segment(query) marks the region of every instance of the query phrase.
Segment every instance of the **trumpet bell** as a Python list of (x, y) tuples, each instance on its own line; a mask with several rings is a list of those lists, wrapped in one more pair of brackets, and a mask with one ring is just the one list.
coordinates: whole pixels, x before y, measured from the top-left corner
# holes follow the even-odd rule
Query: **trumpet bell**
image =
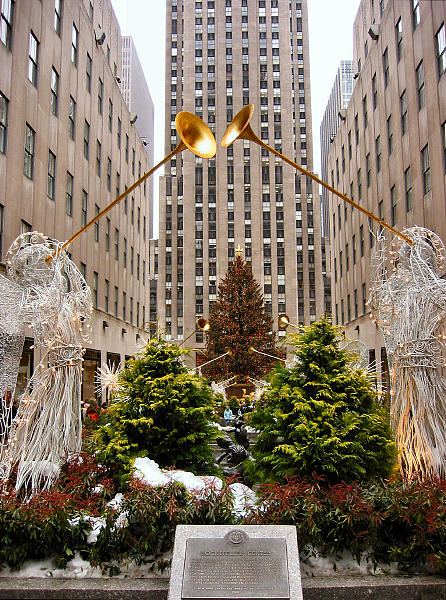
[(205, 332), (209, 331), (210, 327), (210, 322), (206, 319), (202, 317), (197, 320), (197, 327), (201, 330)]
[(279, 328), (283, 329), (287, 328), (290, 324), (289, 317), (285, 314), (280, 314), (278, 318), (278, 322)]
[(198, 116), (186, 111), (180, 111), (175, 118), (175, 127), (182, 141), (188, 149), (198, 156), (205, 158), (212, 158), (216, 153), (216, 141), (209, 127)]
[(240, 137), (247, 137), (247, 139), (252, 139), (252, 136), (241, 135), (245, 132), (246, 133), (252, 134), (249, 124), (254, 111), (254, 104), (248, 104), (239, 111), (228, 126), (222, 138), (221, 145), (224, 149), (227, 147)]

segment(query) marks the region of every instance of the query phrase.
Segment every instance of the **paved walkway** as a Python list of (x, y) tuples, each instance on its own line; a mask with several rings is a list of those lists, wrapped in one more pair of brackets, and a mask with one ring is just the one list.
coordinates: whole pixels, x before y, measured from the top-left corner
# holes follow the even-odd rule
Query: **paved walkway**
[[(0, 578), (0, 599), (82, 600), (166, 600), (169, 583), (169, 578), (125, 579), (110, 578), (73, 580), (63, 579), (50, 579)], [(389, 576), (375, 576), (353, 577), (332, 576), (326, 577), (304, 578), (302, 582), (304, 600), (446, 600), (446, 579), (432, 576), (397, 577)]]

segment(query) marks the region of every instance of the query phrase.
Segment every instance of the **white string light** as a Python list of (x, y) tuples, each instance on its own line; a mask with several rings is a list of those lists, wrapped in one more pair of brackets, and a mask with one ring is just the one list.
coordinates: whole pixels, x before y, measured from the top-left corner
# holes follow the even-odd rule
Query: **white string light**
[[(24, 322), (33, 329), (35, 348), (40, 350), (42, 358), (20, 399), (18, 410), (9, 432), (10, 443), (4, 450), (0, 447), (0, 477), (8, 478), (12, 469), (17, 465), (17, 476), (16, 489), (26, 486), (31, 494), (38, 490), (49, 489), (57, 476), (60, 464), (70, 453), (80, 452), (82, 427), (80, 403), (81, 399), (83, 342), (87, 339), (80, 326), (81, 320), (88, 323), (91, 317), (92, 307), (91, 292), (81, 273), (65, 252), (60, 250), (61, 243), (48, 238), (37, 232), (29, 232), (18, 237), (7, 252), (7, 273), (9, 280), (22, 287), (22, 300), (19, 307), (10, 307), (11, 313), (17, 310)], [(55, 253), (55, 258), (49, 263), (45, 259)]]
[[(446, 309), (446, 281), (441, 278), (445, 264), (445, 247), (440, 238), (432, 231), (419, 227), (406, 228), (403, 233), (413, 241), (412, 246), (395, 236), (388, 258), (383, 233), (378, 233), (371, 260), (371, 294), (370, 301), (374, 318), (383, 333), (391, 375), (391, 419), (398, 447), (401, 467), (407, 478), (419, 473), (422, 477), (446, 474), (446, 383), (444, 366), (446, 362), (446, 331), (445, 327)], [(387, 258), (397, 263), (391, 275), (387, 273)]]

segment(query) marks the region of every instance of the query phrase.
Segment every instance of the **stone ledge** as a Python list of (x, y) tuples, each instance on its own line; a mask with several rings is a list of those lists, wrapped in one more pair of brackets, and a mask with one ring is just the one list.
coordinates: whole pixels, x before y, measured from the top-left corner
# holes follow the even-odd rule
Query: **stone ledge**
[[(145, 578), (135, 579), (129, 578), (121, 579), (115, 578), (93, 579), (19, 578), (0, 578), (0, 598), (22, 600), (100, 600), (166, 600), (169, 584), (169, 578)], [(444, 600), (446, 596), (446, 578), (431, 576), (415, 576), (411, 577), (393, 576), (360, 576), (354, 577), (333, 576), (327, 577), (302, 578), (304, 600), (402, 600)]]

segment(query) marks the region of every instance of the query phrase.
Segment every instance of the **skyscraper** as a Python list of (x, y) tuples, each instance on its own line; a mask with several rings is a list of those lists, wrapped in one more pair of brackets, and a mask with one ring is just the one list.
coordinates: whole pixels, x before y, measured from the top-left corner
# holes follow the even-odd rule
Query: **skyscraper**
[[(4, 271), (5, 252), (17, 236), (32, 229), (62, 241), (72, 236), (148, 169), (149, 159), (124, 102), (116, 78), (120, 72), (121, 58), (120, 29), (109, 0), (81, 1), (44, 0), (36, 2), (1, 2), (0, 60), (1, 64), (0, 101), (0, 259)], [(83, 395), (88, 400), (95, 392), (94, 377), (96, 368), (103, 362), (118, 362), (135, 351), (142, 325), (149, 315), (148, 253), (149, 187), (142, 185), (75, 241), (68, 250), (91, 288), (94, 307), (90, 342), (85, 353)], [(19, 383), (22, 387), (32, 371), (32, 338), (27, 340)]]
[[(323, 287), (321, 269), (320, 217), (319, 195), (312, 182), (253, 142), (239, 140), (227, 149), (218, 148), (216, 158), (204, 160), (187, 151), (171, 159), (161, 183), (158, 297), (159, 320), (169, 338), (180, 340), (194, 330), (197, 317), (208, 316), (216, 298), (217, 288), (238, 248), (242, 250), (263, 290), (266, 307), (277, 323), (277, 314), (287, 312), (291, 322), (307, 323), (323, 313)], [(175, 115), (183, 109), (201, 116), (216, 136), (218, 147), (227, 125), (244, 104), (254, 103), (255, 110), (251, 125), (260, 138), (306, 168), (312, 171), (312, 135), (307, 14), (307, 0), (286, 2), (275, 0), (167, 0), (166, 79), (166, 153), (176, 146)], [(195, 342), (202, 343), (202, 333), (197, 332)]]
[[(340, 123), (345, 117), (345, 113), (349, 103), (353, 90), (353, 60), (345, 60), (340, 63), (320, 127), (321, 161), (321, 175), (323, 181), (329, 182), (329, 177), (327, 164), (330, 145), (334, 140)], [(324, 237), (329, 237), (329, 227), (328, 194), (326, 188), (322, 187), (322, 229)]]
[[(120, 79), (121, 92), (126, 103), (132, 119), (136, 119), (134, 123), (149, 158), (149, 168), (153, 166), (154, 154), (154, 106), (147, 83), (133, 40), (131, 36), (122, 36), (122, 73)], [(151, 206), (149, 224), (149, 238), (153, 238), (153, 224), (152, 219), (153, 211)], [(150, 190), (150, 198), (153, 199), (153, 178), (150, 178), (147, 184)]]
[[(375, 3), (362, 0), (354, 24), (354, 62), (357, 73), (353, 93), (345, 116), (331, 145), (328, 160), (329, 181), (355, 201), (399, 231), (416, 225), (433, 230), (446, 242), (445, 174), (446, 170), (446, 47), (445, 25), (446, 1), (390, 0)], [(358, 337), (367, 345), (371, 361), (377, 360), (384, 382), (388, 378), (386, 352), (381, 334), (371, 319), (367, 303), (370, 291), (370, 256), (375, 242), (376, 223), (330, 193), (330, 229), (333, 315), (337, 323), (344, 325), (348, 337)], [(386, 240), (393, 235), (385, 229)]]

